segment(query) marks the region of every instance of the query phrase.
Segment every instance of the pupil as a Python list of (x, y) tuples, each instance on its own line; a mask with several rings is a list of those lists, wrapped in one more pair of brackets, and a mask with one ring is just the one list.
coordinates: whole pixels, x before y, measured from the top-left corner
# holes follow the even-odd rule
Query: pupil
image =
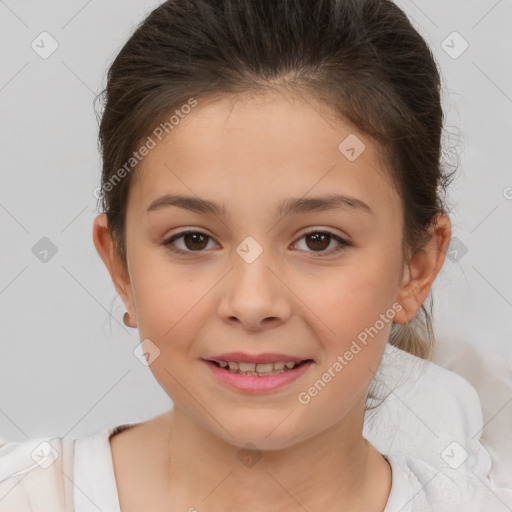
[[(205, 247), (206, 245), (204, 241), (206, 237), (200, 233), (187, 233), (184, 237), (185, 245), (186, 245), (188, 249), (201, 249)], [(194, 247), (194, 244), (197, 243), (199, 238), (203, 238), (203, 244), (202, 245), (199, 241), (199, 247)], [(192, 240), (192, 246), (188, 241)]]
[[(325, 249), (329, 244), (329, 237), (331, 236), (325, 233), (315, 233), (313, 234), (307, 235), (307, 241), (309, 237), (309, 239), (313, 239), (313, 248), (308, 242), (308, 247), (311, 249)], [(319, 242), (320, 240), (320, 247), (316, 246), (315, 248), (314, 244)]]

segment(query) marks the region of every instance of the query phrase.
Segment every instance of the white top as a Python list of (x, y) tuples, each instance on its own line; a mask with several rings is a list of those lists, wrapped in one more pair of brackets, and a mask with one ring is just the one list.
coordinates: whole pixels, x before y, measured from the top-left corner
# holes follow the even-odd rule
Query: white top
[[(490, 456), (479, 440), (482, 424), (481, 406), (476, 392), (467, 381), (455, 373), (388, 345), (374, 383), (373, 392), (380, 396), (389, 394), (381, 406), (366, 413), (363, 435), (389, 460), (392, 471), (392, 488), (384, 512), (512, 512), (512, 484), (506, 488), (498, 488), (493, 485)], [(0, 512), (89, 512), (93, 511), (120, 512), (109, 435), (138, 421), (104, 429), (94, 436), (75, 439), (69, 437), (41, 438), (0, 445)]]

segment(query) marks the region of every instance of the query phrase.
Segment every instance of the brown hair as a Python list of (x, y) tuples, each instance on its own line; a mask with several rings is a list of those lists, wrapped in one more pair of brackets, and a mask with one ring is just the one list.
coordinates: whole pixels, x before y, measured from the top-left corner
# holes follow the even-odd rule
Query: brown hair
[[(103, 159), (101, 202), (118, 255), (126, 269), (125, 225), (128, 191), (133, 178), (126, 166), (135, 151), (154, 129), (181, 106), (199, 100), (229, 94), (250, 94), (284, 85), (305, 93), (327, 105), (330, 111), (376, 141), (401, 199), (404, 213), (403, 254), (405, 262), (428, 242), (428, 231), (437, 213), (447, 213), (439, 193), (444, 192), (454, 176), (442, 164), (441, 136), (443, 128), (440, 77), (434, 58), (427, 44), (411, 24), (402, 10), (389, 0), (169, 0), (160, 5), (147, 16), (123, 47), (109, 69), (99, 136)], [(423, 320), (419, 315), (408, 325), (393, 325), (389, 343), (424, 359), (432, 358), (434, 343), (430, 315), (422, 304)], [(123, 166), (125, 171), (115, 184), (113, 179)]]

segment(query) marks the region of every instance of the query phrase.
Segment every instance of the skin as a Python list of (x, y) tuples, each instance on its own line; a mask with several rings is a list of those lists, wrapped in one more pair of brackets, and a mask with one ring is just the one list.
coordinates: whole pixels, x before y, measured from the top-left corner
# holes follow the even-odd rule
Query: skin
[[(362, 436), (365, 403), (369, 385), (381, 361), (392, 324), (391, 320), (306, 406), (298, 402), (297, 394), (308, 389), (349, 347), (358, 334), (374, 324), (394, 303), (402, 306), (392, 320), (400, 324), (411, 320), (427, 297), (444, 260), (451, 233), (449, 217), (440, 214), (427, 247), (406, 265), (401, 254), (403, 215), (400, 200), (379, 155), (377, 144), (312, 100), (284, 90), (257, 95), (203, 101), (147, 155), (136, 170), (128, 200), (126, 229), (128, 269), (123, 268), (114, 250), (105, 214), (94, 219), (93, 241), (142, 339), (150, 339), (161, 353), (148, 367), (173, 402), (173, 410), (121, 433), (110, 441), (122, 512), (137, 510), (189, 510), (213, 511), (226, 510), (235, 502), (237, 511), (341, 510), (375, 512), (384, 510), (391, 487), (391, 469), (384, 457)], [(284, 353), (315, 360), (303, 377), (277, 391), (253, 396), (230, 389), (216, 379), (200, 359), (230, 351)], [(291, 197), (314, 197), (334, 192), (347, 194), (368, 203), (373, 213), (339, 209), (279, 216), (276, 205)], [(180, 193), (224, 203), (227, 217), (192, 212), (175, 206), (145, 212), (151, 202), (165, 193)], [(247, 236), (253, 237), (264, 250), (254, 262), (248, 264), (235, 250)], [(190, 227), (211, 237), (194, 241), (181, 237), (173, 245), (189, 253), (177, 255), (164, 245), (165, 240)], [(365, 143), (365, 150), (352, 162), (337, 147), (351, 133)], [(246, 467), (236, 455), (249, 442), (257, 447), (260, 458), (253, 467)], [(302, 235), (327, 231), (342, 237), (353, 244), (334, 252), (341, 245), (333, 238), (322, 244)]]

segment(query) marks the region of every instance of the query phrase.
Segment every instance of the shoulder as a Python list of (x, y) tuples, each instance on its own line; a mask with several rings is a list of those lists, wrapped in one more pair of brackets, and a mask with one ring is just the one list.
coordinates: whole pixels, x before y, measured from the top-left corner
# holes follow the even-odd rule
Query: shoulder
[[(471, 384), (461, 376), (432, 362), (421, 359), (388, 344), (380, 367), (375, 376), (373, 391), (375, 398), (365, 418), (363, 435), (383, 454), (389, 454), (397, 460), (397, 466), (402, 468), (414, 489), (412, 496), (418, 493), (418, 500), (451, 499), (454, 503), (467, 501), (477, 504), (479, 500), (512, 501), (512, 490), (508, 488), (495, 488), (492, 479), (492, 462), (489, 453), (479, 439), (483, 430), (482, 407), (478, 394)], [(480, 510), (491, 512), (502, 509), (481, 506)], [(468, 506), (466, 510), (479, 510)], [(440, 507), (436, 510), (453, 510)]]
[[(390, 512), (397, 510), (416, 512), (430, 512), (442, 510), (452, 512), (504, 512), (509, 511), (512, 504), (512, 491), (507, 489), (495, 488), (487, 479), (479, 477), (473, 472), (448, 467), (437, 468), (418, 458), (403, 454), (385, 455), (391, 465), (393, 473), (393, 486), (388, 505)], [(384, 512), (389, 512), (387, 507)]]
[[(386, 346), (378, 373), (379, 377), (384, 378), (391, 382), (396, 389), (405, 388), (404, 392), (412, 393), (420, 389), (424, 389), (426, 382), (430, 389), (443, 390), (456, 397), (459, 403), (471, 405), (479, 404), (478, 394), (472, 385), (462, 376), (431, 361), (420, 358), (388, 343)], [(450, 388), (446, 389), (447, 384)]]
[(73, 510), (72, 506), (73, 486), (72, 482), (73, 466), (74, 439), (65, 437), (55, 438), (35, 438), (20, 442), (8, 442), (0, 445), (0, 512), (18, 512), (22, 510), (31, 510), (35, 512), (40, 510), (69, 511)]
[[(111, 455), (109, 449), (109, 438), (137, 424), (137, 422), (106, 428), (91, 436), (77, 437), (32, 438), (18, 442), (0, 441), (0, 512), (18, 512), (28, 510), (32, 512), (71, 512), (75, 510), (75, 484), (80, 488), (95, 484), (96, 479), (90, 477), (91, 469), (97, 477), (111, 476)], [(79, 482), (83, 479), (83, 485)]]
[[(373, 395), (365, 422), (365, 432), (381, 452), (400, 451), (415, 455), (424, 453), (433, 466), (437, 466), (441, 454), (455, 442), (468, 452), (469, 464), (478, 463), (482, 472), (488, 471), (490, 460), (483, 451), (477, 434), (482, 431), (483, 424), (481, 403), (478, 394), (471, 384), (461, 376), (430, 361), (424, 360), (388, 344), (380, 366), (372, 383)], [(474, 460), (473, 455), (478, 455), (479, 461)]]

